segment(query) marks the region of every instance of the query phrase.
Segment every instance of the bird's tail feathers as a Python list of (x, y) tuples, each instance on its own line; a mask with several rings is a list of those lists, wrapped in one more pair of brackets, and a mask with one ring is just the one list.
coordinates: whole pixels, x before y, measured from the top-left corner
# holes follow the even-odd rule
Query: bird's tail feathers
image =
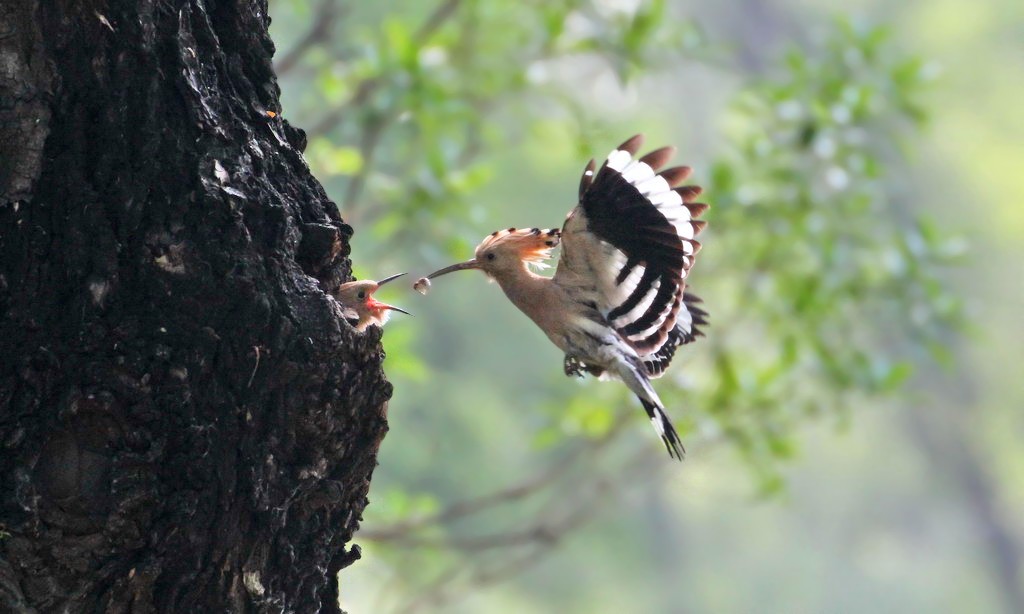
[(638, 398), (646, 411), (654, 427), (665, 444), (670, 456), (681, 461), (685, 452), (679, 436), (667, 415), (663, 411), (664, 406), (642, 368), (642, 364), (638, 359), (632, 360), (623, 359), (615, 363), (613, 370), (627, 386)]
[(661, 438), (670, 456), (671, 457), (681, 461), (685, 455), (685, 449), (677, 432), (671, 421), (665, 413), (662, 408), (650, 402), (638, 397), (643, 407), (647, 413), (656, 431)]

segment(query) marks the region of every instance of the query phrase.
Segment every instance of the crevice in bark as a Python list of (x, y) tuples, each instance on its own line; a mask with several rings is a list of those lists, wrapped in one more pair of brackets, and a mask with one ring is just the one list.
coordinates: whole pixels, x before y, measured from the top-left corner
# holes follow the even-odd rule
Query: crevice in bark
[(379, 330), (356, 334), (324, 291), (350, 278), (349, 239), (352, 233), (301, 158), (306, 136), (281, 118), (265, 2), (149, 1), (28, 2), (0, 0), (0, 144), (0, 454), (0, 606), (19, 611), (338, 611), (334, 574), (359, 556), (345, 548), (360, 520), (386, 419), (390, 385), (383, 376)]

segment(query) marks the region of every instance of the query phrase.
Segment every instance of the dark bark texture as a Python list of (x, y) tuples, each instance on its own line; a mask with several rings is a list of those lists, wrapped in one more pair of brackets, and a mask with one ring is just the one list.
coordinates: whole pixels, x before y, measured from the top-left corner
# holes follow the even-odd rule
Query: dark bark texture
[(364, 508), (391, 389), (384, 376), (378, 328), (357, 335), (325, 292), (350, 277), (349, 228), (302, 160), (305, 136), (281, 118), (265, 0), (0, 0), (0, 519), (0, 612), (338, 612), (335, 574), (359, 554), (346, 548)]

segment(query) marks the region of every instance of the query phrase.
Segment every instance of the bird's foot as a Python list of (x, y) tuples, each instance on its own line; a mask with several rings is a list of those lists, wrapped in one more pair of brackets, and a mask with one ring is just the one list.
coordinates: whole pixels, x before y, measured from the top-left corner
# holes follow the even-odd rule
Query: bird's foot
[(574, 376), (582, 378), (585, 377), (586, 365), (573, 355), (566, 355), (564, 361), (564, 371), (566, 376), (570, 377)]

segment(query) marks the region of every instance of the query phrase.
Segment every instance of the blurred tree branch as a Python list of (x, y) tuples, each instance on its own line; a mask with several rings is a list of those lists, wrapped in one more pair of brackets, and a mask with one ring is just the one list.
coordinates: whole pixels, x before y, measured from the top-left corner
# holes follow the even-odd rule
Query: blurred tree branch
[(276, 73), (279, 77), (291, 72), (306, 54), (313, 48), (330, 40), (334, 28), (342, 11), (339, 7), (340, 3), (335, 0), (319, 0), (310, 27), (306, 34), (298, 40), (289, 51), (274, 63)]
[[(984, 546), (993, 555), (987, 558), (994, 572), (994, 577), (1007, 612), (1024, 612), (1024, 586), (1020, 583), (1024, 574), (1024, 553), (1019, 536), (1000, 508), (1001, 492), (992, 479), (984, 453), (974, 443), (974, 433), (964, 414), (948, 412), (938, 417), (931, 409), (915, 405), (907, 407), (905, 414), (906, 431), (930, 464), (947, 479), (951, 480), (962, 493), (965, 509), (982, 529)], [(946, 391), (953, 395), (958, 391)]]
[[(553, 492), (551, 502), (536, 514), (533, 521), (523, 529), (513, 529), (475, 537), (450, 537), (444, 545), (468, 553), (477, 553), (476, 564), (467, 569), (460, 562), (438, 575), (435, 580), (417, 592), (416, 597), (397, 610), (404, 612), (450, 604), (487, 585), (507, 580), (514, 575), (533, 567), (567, 535), (593, 518), (602, 508), (600, 504), (632, 483), (623, 477), (656, 473), (664, 469), (664, 465), (653, 462), (647, 449), (641, 449), (626, 461), (602, 472), (596, 472), (592, 465), (572, 487), (573, 497), (565, 497), (565, 488)], [(498, 550), (497, 556), (487, 559), (479, 558), (480, 551)], [(437, 547), (440, 542), (410, 542), (410, 546)]]
[[(385, 78), (381, 75), (363, 79), (356, 87), (356, 92), (350, 100), (337, 107), (315, 123), (309, 132), (313, 137), (325, 134), (337, 125), (348, 113), (351, 109), (362, 107), (383, 83)], [(423, 46), (437, 30), (441, 28), (455, 13), (462, 0), (445, 0), (433, 11), (417, 30), (413, 38), (414, 45), (418, 48)], [(369, 143), (371, 152), (384, 128), (379, 121), (372, 124), (378, 127), (370, 133), (376, 135), (368, 138), (364, 135), (363, 142)]]
[(418, 530), (452, 523), (465, 517), (489, 511), (495, 507), (519, 501), (551, 487), (574, 469), (587, 465), (621, 434), (624, 427), (632, 422), (632, 412), (621, 412), (607, 433), (598, 439), (585, 440), (566, 456), (535, 475), (517, 484), (486, 495), (454, 503), (434, 514), (408, 519), (391, 526), (362, 531), (361, 536), (371, 541), (406, 542), (409, 534)]

